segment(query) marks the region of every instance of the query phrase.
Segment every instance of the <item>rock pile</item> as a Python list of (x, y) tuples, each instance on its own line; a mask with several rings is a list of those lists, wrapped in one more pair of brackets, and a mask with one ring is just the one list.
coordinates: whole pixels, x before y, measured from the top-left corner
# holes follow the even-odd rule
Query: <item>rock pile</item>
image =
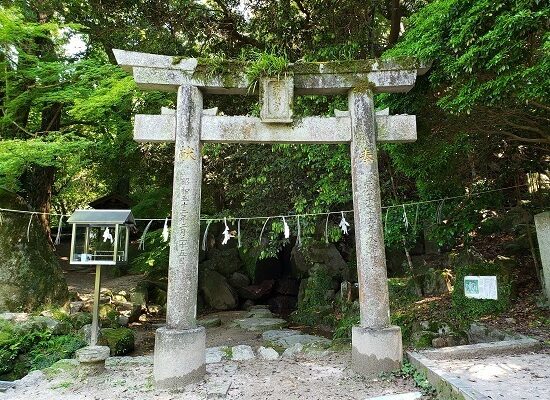
[(232, 248), (220, 250), (216, 248), (211, 249), (204, 253), (205, 258), (199, 265), (199, 304), (204, 304), (206, 308), (216, 310), (230, 310), (239, 308), (246, 309), (256, 304), (267, 304), (274, 313), (286, 315), (293, 311), (303, 295), (310, 275), (310, 271), (315, 267), (322, 268), (328, 272), (332, 283), (326, 295), (333, 298), (340, 289), (341, 281), (354, 280), (355, 272), (348, 265), (340, 253), (333, 244), (323, 244), (305, 248), (294, 247), (291, 252), (287, 252), (287, 259), (272, 258), (260, 259), (253, 249), (247, 254), (243, 254), (238, 248)]

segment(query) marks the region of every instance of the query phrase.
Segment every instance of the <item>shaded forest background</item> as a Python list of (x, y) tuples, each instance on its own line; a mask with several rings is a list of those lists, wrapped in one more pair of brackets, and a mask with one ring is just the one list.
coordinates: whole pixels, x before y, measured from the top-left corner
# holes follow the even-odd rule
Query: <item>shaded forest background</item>
[[(547, 178), (550, 153), (550, 10), (544, 1), (526, 0), (496, 2), (487, 0), (383, 1), (319, 1), (315, 0), (245, 1), (222, 0), (188, 1), (37, 0), (0, 2), (0, 186), (21, 194), (35, 211), (68, 213), (105, 194), (116, 193), (132, 198), (136, 217), (168, 217), (171, 209), (173, 146), (135, 143), (132, 138), (132, 116), (137, 113), (157, 114), (162, 106), (175, 107), (175, 94), (137, 91), (132, 78), (115, 65), (112, 48), (190, 57), (256, 60), (267, 55), (281, 57), (290, 62), (361, 59), (374, 57), (413, 56), (433, 64), (429, 73), (421, 77), (409, 94), (377, 95), (376, 104), (395, 113), (417, 114), (418, 142), (411, 144), (381, 146), (379, 156), (383, 206), (435, 199), (507, 187), (514, 189), (468, 198), (409, 207), (404, 211), (418, 223), (405, 226), (402, 208), (394, 208), (384, 215), (386, 246), (400, 251), (412, 249), (424, 235), (442, 248), (460, 247), (475, 240), (483, 222), (515, 210), (521, 234), (533, 235), (532, 215), (548, 206)], [(352, 209), (349, 149), (346, 145), (254, 145), (208, 145), (204, 147), (203, 215), (210, 217), (268, 215), (332, 211)], [(302, 96), (295, 100), (297, 115), (325, 115), (347, 107), (344, 97)], [(226, 114), (248, 114), (257, 112), (257, 97), (206, 96), (205, 107), (217, 106)], [(280, 222), (268, 225), (267, 241), (262, 244), (263, 255), (275, 254), (285, 243)], [(302, 235), (313, 240), (324, 240), (324, 219), (302, 219)], [(245, 245), (255, 246), (263, 221), (243, 227)], [(331, 241), (354, 242), (340, 235), (337, 218), (329, 223)], [(41, 221), (46, 232), (58, 222), (43, 214)]]

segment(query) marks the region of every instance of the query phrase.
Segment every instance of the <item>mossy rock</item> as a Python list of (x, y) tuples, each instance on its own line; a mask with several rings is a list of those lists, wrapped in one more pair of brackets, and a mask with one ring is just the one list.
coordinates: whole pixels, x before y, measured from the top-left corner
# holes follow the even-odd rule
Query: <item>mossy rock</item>
[(100, 304), (99, 306), (98, 315), (99, 313), (99, 318), (104, 319), (108, 319), (111, 314), (116, 313), (115, 307), (111, 304)]
[(315, 264), (309, 271), (310, 276), (307, 280), (303, 296), (298, 303), (297, 310), (290, 316), (294, 322), (301, 323), (312, 326), (329, 322), (333, 322), (326, 320), (332, 318), (333, 310), (331, 301), (327, 299), (326, 292), (332, 289), (332, 279), (327, 266), (323, 264)]
[(78, 312), (70, 316), (70, 320), (72, 325), (73, 325), (74, 329), (79, 330), (84, 326), (92, 323), (92, 314), (87, 312)]
[(49, 378), (52, 378), (62, 373), (69, 373), (74, 371), (78, 369), (79, 364), (78, 360), (74, 359), (61, 359), (43, 370), (44, 374)]
[[(26, 214), (14, 213), (2, 213), (2, 224), (0, 224), (0, 311), (9, 311), (32, 310), (47, 304), (61, 304), (68, 299), (69, 295), (66, 282), (58, 261), (36, 216), (33, 215), (27, 238), (27, 231), (30, 216)], [(28, 211), (29, 207), (21, 197), (14, 193), (0, 188), (0, 207)]]
[(135, 336), (133, 330), (126, 328), (120, 327), (122, 328), (107, 328), (101, 329), (101, 337), (99, 341), (100, 345), (108, 346), (111, 351), (111, 356), (119, 356), (128, 354), (134, 350), (134, 346)]
[(422, 284), (422, 294), (425, 296), (429, 296), (438, 295), (450, 292), (452, 285), (452, 276), (448, 270), (437, 270), (430, 268), (421, 276)]
[[(456, 280), (452, 296), (453, 313), (462, 319), (468, 321), (485, 315), (496, 314), (506, 311), (510, 306), (512, 298), (513, 288), (513, 283), (511, 277), (510, 263), (495, 262), (461, 266), (457, 267), (455, 271), (456, 275)], [(479, 299), (467, 298), (464, 293), (464, 276), (497, 276), (497, 300), (487, 299)]]
[(432, 346), (432, 340), (437, 337), (438, 337), (437, 333), (429, 331), (419, 331), (412, 334), (411, 343), (413, 347), (418, 349), (427, 348)]

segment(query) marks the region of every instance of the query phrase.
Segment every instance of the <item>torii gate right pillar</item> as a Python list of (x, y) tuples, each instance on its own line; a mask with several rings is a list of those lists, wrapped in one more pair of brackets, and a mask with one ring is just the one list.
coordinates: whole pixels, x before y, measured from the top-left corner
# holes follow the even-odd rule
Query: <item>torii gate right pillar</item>
[(390, 326), (389, 300), (381, 210), (381, 204), (376, 145), (376, 123), (372, 92), (368, 90), (360, 92), (352, 90), (349, 94), (349, 106), (351, 121), (351, 145), (352, 185), (354, 209), (357, 265), (359, 289), (360, 317), (360, 325), (352, 328), (352, 366), (355, 371), (364, 375), (371, 375), (398, 369), (402, 361), (402, 342), (401, 331), (398, 326)]

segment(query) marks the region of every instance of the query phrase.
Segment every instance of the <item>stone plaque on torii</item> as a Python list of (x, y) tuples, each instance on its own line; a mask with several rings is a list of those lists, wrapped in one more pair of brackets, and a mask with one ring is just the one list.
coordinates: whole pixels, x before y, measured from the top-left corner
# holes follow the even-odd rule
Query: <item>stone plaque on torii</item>
[[(400, 327), (390, 325), (389, 301), (381, 211), (376, 142), (411, 142), (416, 140), (416, 118), (410, 115), (391, 116), (383, 112), (376, 114), (372, 95), (377, 92), (407, 92), (413, 87), (417, 76), (426, 72), (427, 68), (411, 62), (399, 63), (389, 60), (290, 64), (287, 72), (278, 77), (264, 77), (259, 80), (260, 117), (242, 116), (218, 116), (215, 109), (203, 110), (203, 93), (224, 94), (252, 94), (242, 62), (239, 69), (210, 74), (197, 60), (119, 50), (113, 50), (120, 67), (132, 73), (138, 88), (177, 92), (177, 110), (163, 108), (161, 115), (135, 115), (134, 138), (140, 142), (175, 142), (174, 180), (167, 299), (167, 324), (156, 332), (154, 356), (154, 379), (159, 387), (177, 387), (202, 378), (205, 372), (205, 329), (196, 325), (196, 308), (200, 230), (200, 193), (202, 176), (201, 143), (351, 143), (352, 179), (360, 310), (360, 324), (352, 330), (352, 366), (358, 372), (367, 375), (397, 369), (402, 361), (402, 344)], [(337, 111), (335, 117), (306, 117), (293, 121), (292, 104), (294, 95), (331, 95), (348, 93), (349, 111)]]

